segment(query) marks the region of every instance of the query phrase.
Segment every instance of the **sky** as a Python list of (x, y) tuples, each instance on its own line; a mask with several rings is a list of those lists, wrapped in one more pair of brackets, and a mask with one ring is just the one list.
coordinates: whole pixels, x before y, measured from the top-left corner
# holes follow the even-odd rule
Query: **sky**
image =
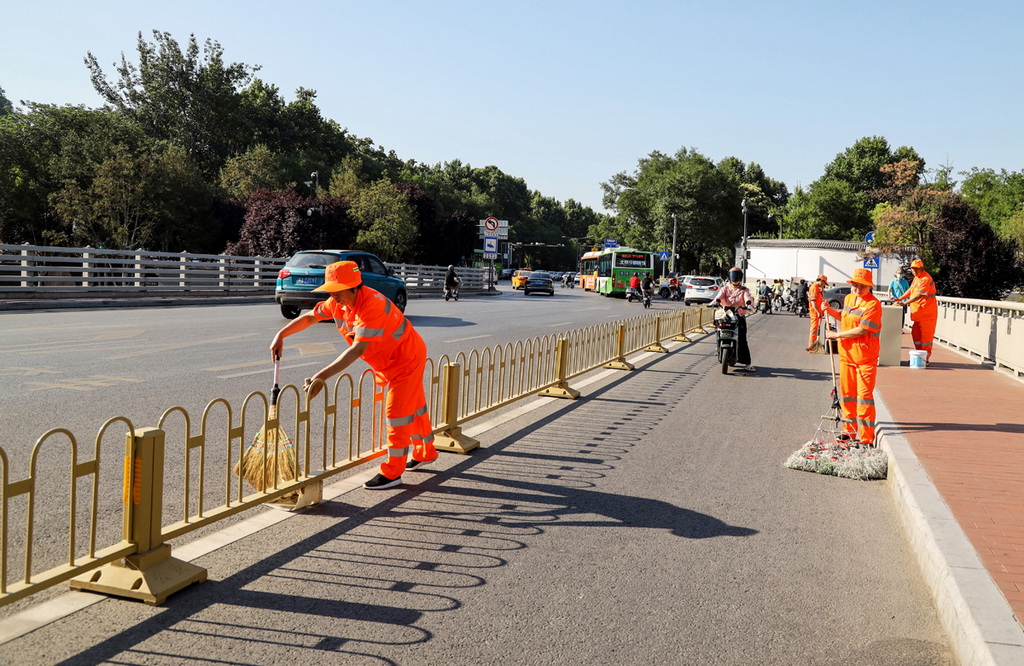
[(257, 76), (278, 87), (288, 102), (298, 87), (316, 90), (321, 114), (403, 158), (429, 164), (458, 160), (478, 168), (493, 164), (544, 195), (603, 209), (601, 184), (620, 172), (634, 173), (639, 160), (655, 151), (669, 154), (690, 147), (715, 161), (731, 156), (760, 164), (767, 175), (793, 188), (812, 184), (836, 156), (864, 136), (884, 136), (892, 147), (913, 146), (931, 169), (946, 164), (956, 172), (979, 168), (1024, 170), (1024, 52), (1021, 48), (1024, 2), (898, 0), (845, 2), (810, 0), (742, 1), (464, 0), (314, 0), (293, 4), (260, 0), (92, 1), (50, 0), (42, 4), (6, 0), (0, 14), (0, 87), (17, 107), (20, 101), (100, 107), (82, 58), (92, 51), (111, 79), (122, 52), (134, 63), (138, 32), (151, 41), (152, 30), (168, 32), (183, 46), (191, 35), (220, 42), (226, 61), (261, 66)]

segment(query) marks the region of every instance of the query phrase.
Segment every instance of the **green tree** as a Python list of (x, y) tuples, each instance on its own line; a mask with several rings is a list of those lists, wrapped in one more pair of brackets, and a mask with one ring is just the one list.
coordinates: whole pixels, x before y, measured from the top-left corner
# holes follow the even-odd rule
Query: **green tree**
[(350, 214), (360, 229), (355, 240), (361, 247), (376, 253), (385, 261), (394, 262), (403, 261), (413, 247), (417, 237), (416, 212), (406, 196), (395, 188), (389, 179), (384, 178), (375, 182), (360, 191), (352, 203)]
[(918, 175), (925, 169), (925, 162), (912, 147), (903, 146), (893, 151), (884, 137), (876, 136), (861, 138), (843, 152), (838, 154), (834, 160), (826, 166), (821, 180), (837, 180), (845, 182), (851, 186), (852, 190), (865, 196), (865, 203), (873, 206), (876, 202), (873, 193), (887, 187), (886, 176), (881, 170), (883, 166), (904, 160), (917, 163)]
[(791, 198), (786, 215), (786, 235), (795, 238), (832, 239), (841, 240), (861, 240), (866, 232), (874, 228), (868, 209), (865, 195), (843, 180), (819, 179), (806, 191), (798, 187)]
[(239, 155), (229, 158), (220, 170), (219, 179), (220, 186), (226, 195), (228, 200), (238, 202), (243, 201), (258, 189), (278, 190), (284, 188), (288, 181), (281, 157), (263, 144), (258, 144), (249, 150)]
[(258, 68), (239, 63), (225, 63), (221, 44), (209, 39), (204, 42), (202, 56), (195, 36), (191, 35), (184, 51), (170, 33), (153, 30), (153, 42), (145, 41), (140, 31), (137, 42), (138, 64), (131, 63), (122, 52), (120, 65), (114, 65), (119, 79), (113, 82), (108, 80), (95, 56), (90, 51), (85, 59), (94, 88), (107, 103), (136, 120), (151, 137), (172, 142), (182, 146), (208, 177), (214, 178), (228, 156), (248, 146), (238, 146), (242, 106), (240, 92)]
[(975, 168), (963, 175), (967, 176), (959, 188), (963, 198), (978, 210), (982, 220), (991, 226), (1003, 237), (1013, 238), (1013, 234), (1008, 232), (1007, 225), (1024, 207), (1024, 172), (1008, 172), (1004, 169), (997, 172), (991, 169), (981, 169)]
[(10, 101), (6, 96), (4, 91), (2, 87), (0, 87), (0, 117), (10, 114), (14, 113), (14, 109), (13, 105)]

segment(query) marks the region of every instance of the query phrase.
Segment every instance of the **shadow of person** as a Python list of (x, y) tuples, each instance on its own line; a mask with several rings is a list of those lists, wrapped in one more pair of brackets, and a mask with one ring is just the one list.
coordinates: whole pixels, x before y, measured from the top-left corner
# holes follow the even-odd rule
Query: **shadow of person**
[(676, 536), (692, 539), (700, 539), (724, 536), (743, 537), (755, 535), (758, 530), (730, 525), (712, 516), (684, 508), (656, 499), (603, 492), (591, 489), (461, 473), (454, 478), (480, 483), (477, 488), (455, 487), (448, 483), (431, 489), (432, 493), (503, 502), (514, 507), (510, 514), (510, 522), (541, 527), (624, 527), (666, 530)]

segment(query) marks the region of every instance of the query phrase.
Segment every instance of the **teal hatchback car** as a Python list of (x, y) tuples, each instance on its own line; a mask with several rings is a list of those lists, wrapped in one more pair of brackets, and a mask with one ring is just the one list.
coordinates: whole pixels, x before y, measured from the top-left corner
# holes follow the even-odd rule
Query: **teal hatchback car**
[(313, 250), (299, 252), (292, 256), (278, 273), (274, 298), (280, 306), (282, 315), (290, 320), (298, 317), (302, 310), (311, 309), (329, 295), (325, 292), (312, 292), (313, 289), (323, 284), (326, 266), (337, 261), (355, 261), (360, 269), (364, 284), (384, 294), (404, 312), (407, 304), (408, 297), (405, 283), (375, 255), (369, 252), (350, 250)]

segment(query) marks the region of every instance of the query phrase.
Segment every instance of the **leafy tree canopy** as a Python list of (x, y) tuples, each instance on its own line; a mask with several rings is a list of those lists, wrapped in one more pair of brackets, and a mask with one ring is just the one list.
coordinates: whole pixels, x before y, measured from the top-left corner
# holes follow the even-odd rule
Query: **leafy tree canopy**
[(2, 116), (14, 113), (14, 109), (13, 105), (10, 101), (6, 96), (4, 91), (2, 87), (0, 87), (0, 116)]

